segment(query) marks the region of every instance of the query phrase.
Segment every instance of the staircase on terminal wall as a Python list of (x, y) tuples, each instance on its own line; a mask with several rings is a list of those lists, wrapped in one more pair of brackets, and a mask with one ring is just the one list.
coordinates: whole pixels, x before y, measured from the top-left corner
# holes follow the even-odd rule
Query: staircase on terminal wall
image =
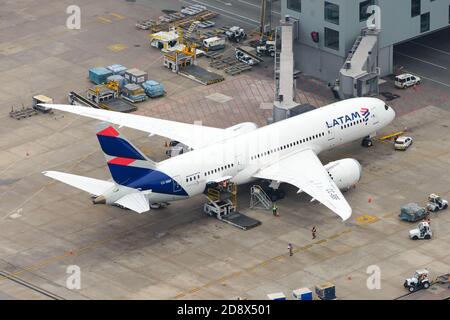
[(273, 207), (273, 203), (269, 197), (259, 185), (255, 185), (251, 187), (251, 189), (250, 208), (253, 209), (262, 209), (269, 210)]
[(378, 83), (380, 72), (378, 65), (379, 43), (379, 30), (375, 29), (363, 29), (353, 45), (345, 62), (339, 73), (339, 95), (341, 99), (346, 99), (356, 97), (373, 96), (378, 94)]

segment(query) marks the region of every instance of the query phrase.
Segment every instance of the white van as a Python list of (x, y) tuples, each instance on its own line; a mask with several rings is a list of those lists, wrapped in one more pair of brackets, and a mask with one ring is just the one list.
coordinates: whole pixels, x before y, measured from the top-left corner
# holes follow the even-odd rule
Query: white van
[(208, 50), (209, 51), (219, 50), (224, 48), (225, 46), (225, 39), (221, 38), (216, 36), (217, 37), (212, 37), (204, 40), (203, 43), (203, 48)]
[(416, 85), (420, 84), (421, 80), (421, 78), (417, 76), (415, 76), (411, 74), (402, 74), (400, 75), (395, 77), (395, 86), (398, 88), (404, 89)]

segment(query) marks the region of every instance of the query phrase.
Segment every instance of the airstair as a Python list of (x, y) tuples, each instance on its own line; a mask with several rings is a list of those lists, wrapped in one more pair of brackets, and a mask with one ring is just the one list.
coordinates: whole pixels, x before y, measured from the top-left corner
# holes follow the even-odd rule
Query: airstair
[(199, 21), (193, 21), (187, 30), (185, 34), (185, 39), (189, 39), (194, 31), (197, 29), (198, 25), (201, 22)]
[(255, 185), (251, 187), (251, 189), (250, 208), (253, 209), (260, 209), (269, 210), (273, 207), (273, 203), (269, 197), (263, 189), (259, 185)]
[(230, 182), (223, 182), (215, 185), (207, 187), (206, 192), (207, 203), (204, 204), (204, 212), (210, 216), (217, 218), (219, 220), (244, 230), (248, 230), (261, 224), (261, 222), (236, 211), (237, 203), (237, 188), (235, 184)]

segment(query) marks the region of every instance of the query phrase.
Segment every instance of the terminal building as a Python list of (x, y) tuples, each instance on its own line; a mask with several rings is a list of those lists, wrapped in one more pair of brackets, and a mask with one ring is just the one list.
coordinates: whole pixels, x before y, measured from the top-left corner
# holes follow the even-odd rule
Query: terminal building
[[(334, 85), (337, 79), (340, 88), (341, 98), (366, 95), (377, 92), (379, 77), (394, 73), (394, 65), (393, 61), (394, 45), (450, 26), (450, 0), (350, 0), (281, 0), (281, 11), (282, 17), (288, 15), (297, 22), (294, 43), (295, 68), (306, 74), (313, 76)], [(378, 12), (373, 11), (373, 5), (379, 6)], [(377, 24), (372, 24), (374, 16), (377, 20)]]

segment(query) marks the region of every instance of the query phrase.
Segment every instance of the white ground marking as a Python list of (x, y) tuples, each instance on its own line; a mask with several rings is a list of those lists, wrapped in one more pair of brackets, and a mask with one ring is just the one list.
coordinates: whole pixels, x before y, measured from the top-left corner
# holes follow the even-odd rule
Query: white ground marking
[(447, 70), (447, 68), (443, 66), (436, 64), (433, 63), (419, 58), (404, 54), (399, 52), (395, 52), (396, 54), (407, 57), (411, 59), (413, 59), (421, 62), (427, 64), (432, 65), (432, 66), (446, 70)]
[(450, 52), (443, 50), (432, 47), (418, 42), (411, 41), (411, 43), (433, 50), (437, 52), (444, 53), (442, 54), (450, 55)]
[[(234, 20), (240, 21), (243, 22), (241, 20), (234, 18), (237, 17), (238, 17), (254, 23), (254, 24), (259, 25), (259, 21), (252, 19), (248, 17), (243, 16), (227, 10), (220, 8), (204, 2), (196, 0), (189, 0), (191, 1), (214, 9), (220, 11), (227, 13), (232, 16), (228, 16), (224, 14), (221, 14)], [(190, 3), (188, 1), (184, 1), (182, 0), (182, 2)]]
[[(262, 6), (258, 5), (245, 1), (241, 0), (237, 0), (238, 2), (246, 4), (252, 6), (259, 8), (262, 8), (260, 7)], [(278, 15), (281, 15), (281, 13), (276, 11), (272, 10), (272, 13), (274, 13)]]

